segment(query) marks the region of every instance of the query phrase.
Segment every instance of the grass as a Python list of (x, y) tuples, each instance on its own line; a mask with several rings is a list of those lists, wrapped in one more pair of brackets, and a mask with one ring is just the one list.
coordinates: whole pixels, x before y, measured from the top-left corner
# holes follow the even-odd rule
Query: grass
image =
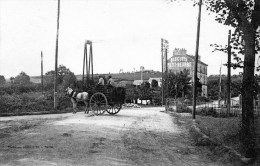
[(240, 130), (241, 122), (240, 118), (236, 117), (228, 118), (216, 118), (208, 116), (197, 116), (196, 119), (198, 126), (202, 132), (214, 140), (214, 141), (231, 147), (237, 151), (240, 151), (240, 148), (241, 144), (239, 138), (240, 138), (239, 134)]
[[(43, 95), (39, 92), (29, 92), (31, 93), (14, 94), (10, 95), (8, 94), (0, 95), (0, 113), (2, 116), (5, 115), (23, 115), (27, 113), (27, 114), (38, 113), (42, 112), (43, 113), (54, 112), (53, 107), (53, 99), (52, 97), (47, 95)], [(66, 111), (66, 108), (68, 108), (72, 107), (71, 104), (69, 97), (67, 97), (63, 94), (59, 93), (61, 94), (58, 94), (58, 110), (63, 111), (61, 110)]]
[[(190, 131), (191, 136), (193, 140), (193, 144), (199, 146), (208, 146), (216, 156), (214, 160), (219, 160), (224, 163), (238, 162), (237, 157), (230, 153), (229, 149), (233, 150), (239, 154), (243, 156), (245, 155), (242, 149), (242, 142), (240, 133), (241, 129), (241, 117), (236, 117), (222, 118), (218, 117), (204, 116), (196, 115), (196, 122), (197, 126), (201, 131), (203, 133), (209, 137), (214, 142), (208, 142), (203, 139), (200, 139), (202, 136), (190, 129), (193, 124), (192, 117), (190, 113), (180, 113), (178, 114), (173, 114), (176, 118), (177, 124), (184, 126)], [(256, 149), (260, 152), (260, 128), (259, 129), (260, 123), (260, 118), (255, 118), (256, 134)], [(258, 152), (255, 163), (260, 165), (260, 154)]]
[(212, 160), (216, 161), (217, 160), (223, 163), (224, 164), (228, 164), (232, 163), (234, 158), (231, 158), (229, 153), (227, 149), (226, 149), (219, 145), (224, 145), (236, 150), (237, 151), (241, 150), (240, 149), (239, 130), (240, 132), (240, 122), (239, 118), (235, 117), (231, 118), (216, 118), (208, 116), (202, 116), (196, 115), (196, 122), (197, 126), (201, 131), (201, 132), (210, 137), (210, 139), (214, 141), (215, 142), (210, 142), (207, 140), (203, 139), (202, 135), (201, 135), (193, 130), (190, 129), (192, 129), (193, 121), (192, 117), (190, 113), (180, 113), (172, 115), (176, 117), (176, 121), (179, 125), (183, 126), (190, 131), (190, 134), (194, 143), (191, 143), (197, 146), (206, 146), (211, 149), (212, 153), (213, 154), (209, 154), (209, 157), (213, 159)]

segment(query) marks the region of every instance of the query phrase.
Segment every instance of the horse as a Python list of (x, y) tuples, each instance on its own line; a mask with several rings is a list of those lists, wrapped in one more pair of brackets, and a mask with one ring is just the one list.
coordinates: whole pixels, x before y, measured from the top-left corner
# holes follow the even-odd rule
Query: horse
[(73, 105), (73, 114), (77, 112), (77, 104), (79, 101), (83, 101), (85, 104), (86, 105), (85, 112), (86, 113), (88, 114), (89, 112), (88, 106), (89, 94), (86, 92), (78, 92), (73, 90), (72, 88), (68, 87), (65, 90), (66, 95), (68, 95), (71, 99), (71, 101)]

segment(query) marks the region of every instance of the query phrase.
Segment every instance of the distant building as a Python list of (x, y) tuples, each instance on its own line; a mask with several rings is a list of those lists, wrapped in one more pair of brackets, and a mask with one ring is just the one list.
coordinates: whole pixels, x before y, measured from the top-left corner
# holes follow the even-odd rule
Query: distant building
[(133, 84), (133, 81), (121, 81), (117, 83), (117, 87), (127, 87), (125, 86), (129, 85)]
[(145, 81), (143, 80), (134, 80), (133, 85), (138, 86), (139, 86)]
[[(177, 73), (184, 70), (185, 69), (189, 71), (189, 75), (192, 79), (192, 83), (194, 80), (194, 74), (193, 76), (194, 71), (194, 67), (195, 63), (194, 64), (195, 58), (195, 56), (189, 55), (187, 53), (186, 49), (179, 49), (175, 48), (173, 52), (173, 56), (171, 57), (167, 60), (168, 64), (168, 71), (171, 72)], [(201, 96), (207, 96), (207, 67), (208, 65), (201, 61), (200, 56), (198, 58), (198, 65), (197, 72), (197, 76), (202, 84), (202, 92)]]
[(158, 77), (160, 78), (149, 78), (148, 82), (149, 82), (151, 86), (152, 80), (156, 80), (158, 82), (158, 86), (161, 87), (162, 83), (162, 77)]

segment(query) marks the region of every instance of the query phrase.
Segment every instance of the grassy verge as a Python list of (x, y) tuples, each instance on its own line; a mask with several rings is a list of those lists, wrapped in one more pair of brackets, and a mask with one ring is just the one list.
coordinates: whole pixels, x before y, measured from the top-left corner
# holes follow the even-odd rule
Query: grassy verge
[(241, 144), (239, 138), (240, 138), (239, 134), (240, 130), (241, 122), (240, 118), (236, 117), (228, 118), (217, 118), (206, 116), (197, 116), (196, 119), (197, 124), (201, 131), (215, 141), (215, 142), (226, 145), (231, 147), (237, 151), (240, 151)]
[(177, 118), (176, 119), (177, 124), (184, 126), (189, 130), (193, 141), (194, 141), (193, 144), (199, 146), (206, 146), (211, 149), (212, 153), (210, 157), (214, 161), (218, 160), (224, 164), (229, 164), (235, 162), (234, 160), (237, 160), (237, 158), (234, 158), (227, 149), (222, 147), (222, 145), (227, 146), (238, 151), (240, 150), (239, 129), (240, 131), (240, 120), (237, 118), (217, 118), (206, 116), (201, 116), (197, 115), (196, 118), (195, 123), (196, 121), (197, 126), (201, 131), (203, 133), (208, 136), (209, 136), (210, 140), (213, 140), (213, 142), (203, 139), (202, 135), (200, 135), (192, 130), (192, 126), (194, 123), (192, 119), (192, 117), (190, 113), (174, 113), (173, 116)]
[[(241, 164), (240, 159), (244, 156), (244, 152), (242, 149), (242, 142), (240, 138), (241, 121), (241, 117), (218, 118), (209, 116), (204, 116), (196, 115), (196, 125), (202, 133), (209, 137), (209, 141), (205, 140), (202, 135), (199, 134), (192, 129), (193, 123), (192, 117), (190, 113), (173, 113), (173, 115), (176, 119), (177, 124), (184, 126), (189, 130), (195, 145), (202, 146), (208, 146), (215, 155), (213, 160), (219, 160), (224, 163), (231, 163), (237, 165)], [(258, 152), (260, 149), (260, 119), (256, 117), (255, 121), (256, 127), (256, 143), (257, 147), (256, 148)], [(255, 165), (260, 165), (260, 152), (256, 157)]]
[[(13, 115), (27, 115), (40, 113), (44, 114), (49, 113), (55, 113), (54, 109), (53, 108), (53, 100), (52, 96), (44, 95), (43, 95), (39, 92), (31, 92), (29, 93), (16, 94), (8, 95), (10, 94), (5, 94), (0, 96), (0, 115), (4, 116)], [(58, 94), (58, 112), (69, 112), (68, 108), (72, 107), (70, 99), (62, 94)]]

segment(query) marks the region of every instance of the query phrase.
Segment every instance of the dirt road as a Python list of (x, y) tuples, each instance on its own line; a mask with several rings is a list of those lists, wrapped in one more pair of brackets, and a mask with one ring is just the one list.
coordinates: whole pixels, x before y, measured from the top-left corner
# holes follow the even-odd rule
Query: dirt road
[(183, 165), (218, 165), (210, 161), (205, 157), (203, 149), (193, 146), (186, 130), (174, 123), (174, 118), (168, 114), (161, 112), (164, 108), (153, 108), (123, 109), (117, 115), (111, 116), (107, 114), (100, 116), (90, 116), (86, 115), (82, 112), (75, 114), (49, 115), (13, 117), (4, 117), (0, 118), (0, 137), (0, 165), (51, 165), (121, 165)]

